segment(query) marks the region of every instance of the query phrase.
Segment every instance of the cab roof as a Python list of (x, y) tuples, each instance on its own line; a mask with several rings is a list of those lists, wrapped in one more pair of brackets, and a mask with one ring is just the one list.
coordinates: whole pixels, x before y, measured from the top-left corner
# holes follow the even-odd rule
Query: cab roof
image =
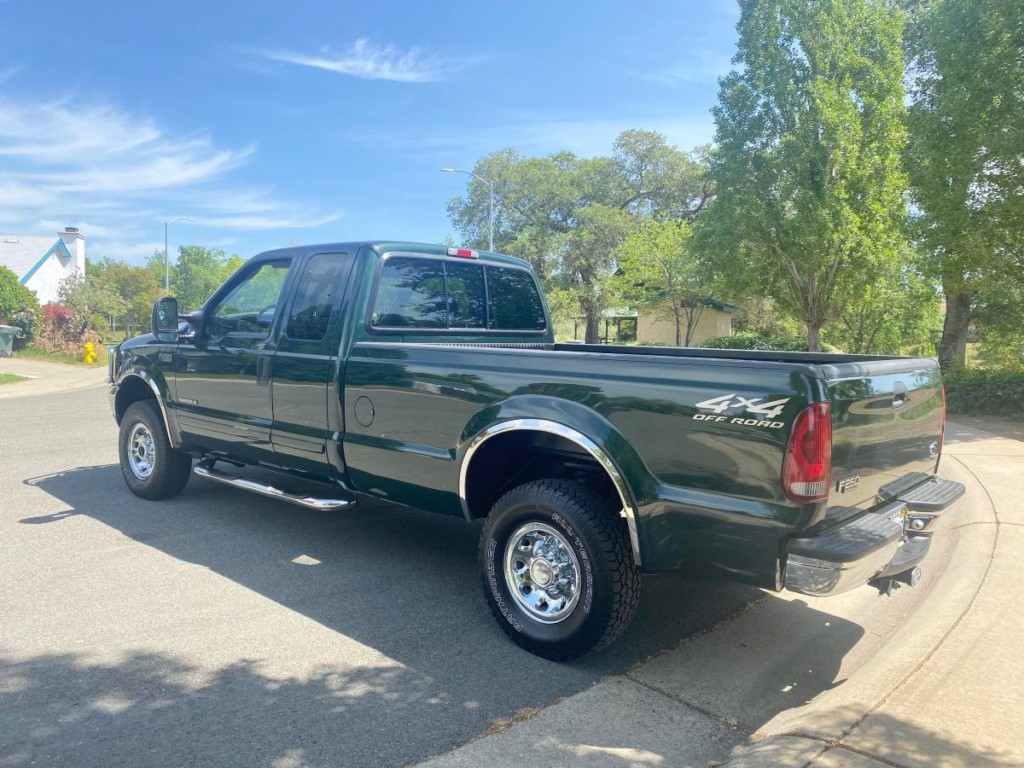
[[(328, 252), (336, 250), (355, 251), (363, 247), (371, 249), (380, 255), (396, 252), (441, 256), (447, 256), (448, 246), (435, 244), (400, 241), (377, 240), (373, 241), (357, 241), (306, 245), (270, 250), (258, 254), (252, 258), (266, 259), (314, 251)], [(524, 259), (495, 252), (474, 249), (480, 261), (507, 264), (531, 269), (531, 265)]]

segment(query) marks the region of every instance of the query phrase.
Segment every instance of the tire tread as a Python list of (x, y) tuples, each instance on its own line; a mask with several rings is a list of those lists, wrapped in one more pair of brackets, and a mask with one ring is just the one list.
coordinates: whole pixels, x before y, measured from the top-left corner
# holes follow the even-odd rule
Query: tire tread
[[(510, 634), (515, 641), (535, 653), (556, 661), (565, 661), (608, 646), (627, 628), (634, 616), (639, 603), (641, 579), (639, 570), (634, 561), (627, 528), (608, 498), (580, 482), (557, 478), (550, 478), (529, 482), (511, 489), (496, 502), (482, 532), (481, 543), (489, 540), (502, 510), (524, 502), (537, 501), (556, 509), (571, 509), (571, 523), (583, 532), (589, 545), (594, 548), (607, 572), (610, 586), (610, 609), (600, 636), (583, 647), (568, 646), (561, 648)], [(486, 573), (482, 568), (484, 593), (492, 613), (508, 633), (507, 622), (489, 595)]]
[[(126, 410), (121, 421), (119, 456), (121, 468), (128, 488), (137, 496), (150, 500), (166, 499), (177, 495), (182, 491), (190, 478), (192, 461), (190, 456), (174, 450), (171, 446), (163, 419), (154, 400), (147, 399), (134, 402)], [(153, 473), (147, 482), (137, 480), (127, 465), (125, 442), (127, 426), (139, 421), (145, 423), (158, 443)]]

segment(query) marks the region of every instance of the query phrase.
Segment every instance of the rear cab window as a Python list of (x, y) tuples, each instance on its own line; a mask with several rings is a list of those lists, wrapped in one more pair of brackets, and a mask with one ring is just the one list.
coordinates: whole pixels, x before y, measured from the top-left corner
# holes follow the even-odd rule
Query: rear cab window
[(340, 295), (345, 290), (342, 278), (348, 266), (347, 254), (333, 253), (317, 253), (310, 258), (299, 277), (295, 295), (291, 303), (286, 328), (286, 337), (291, 340), (311, 342), (319, 342), (325, 339), (331, 318)]
[(388, 331), (411, 329), (442, 332), (493, 331), (537, 334), (548, 329), (542, 300), (533, 275), (526, 269), (509, 265), (421, 256), (394, 255), (383, 260), (371, 306), (370, 329)]

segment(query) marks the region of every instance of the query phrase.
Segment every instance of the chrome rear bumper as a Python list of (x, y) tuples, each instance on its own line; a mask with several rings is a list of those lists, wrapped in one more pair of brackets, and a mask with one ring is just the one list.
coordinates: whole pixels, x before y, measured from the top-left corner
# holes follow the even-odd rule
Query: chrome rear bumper
[(784, 588), (800, 593), (817, 596), (837, 594), (867, 583), (893, 561), (903, 541), (906, 503), (896, 502), (877, 512), (869, 512), (832, 528), (815, 537), (791, 539), (788, 544), (784, 576)]
[(785, 589), (813, 596), (826, 596), (840, 593), (878, 579), (895, 577), (913, 570), (923, 561), (929, 550), (931, 528), (939, 513), (951, 505), (964, 494), (964, 485), (932, 476), (918, 479), (911, 489), (894, 488), (891, 495), (882, 497), (883, 506), (838, 524), (813, 537), (791, 539), (787, 544), (783, 580)]

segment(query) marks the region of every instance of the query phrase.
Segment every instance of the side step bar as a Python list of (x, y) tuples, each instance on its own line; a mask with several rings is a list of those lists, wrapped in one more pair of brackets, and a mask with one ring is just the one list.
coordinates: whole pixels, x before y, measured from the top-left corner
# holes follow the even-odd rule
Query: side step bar
[(309, 496), (301, 496), (289, 493), (270, 485), (253, 480), (230, 475), (222, 472), (214, 467), (214, 461), (207, 459), (198, 463), (193, 470), (194, 474), (212, 480), (237, 488), (301, 506), (307, 508), (322, 511), (327, 511), (340, 509), (355, 505), (355, 498), (325, 498)]

